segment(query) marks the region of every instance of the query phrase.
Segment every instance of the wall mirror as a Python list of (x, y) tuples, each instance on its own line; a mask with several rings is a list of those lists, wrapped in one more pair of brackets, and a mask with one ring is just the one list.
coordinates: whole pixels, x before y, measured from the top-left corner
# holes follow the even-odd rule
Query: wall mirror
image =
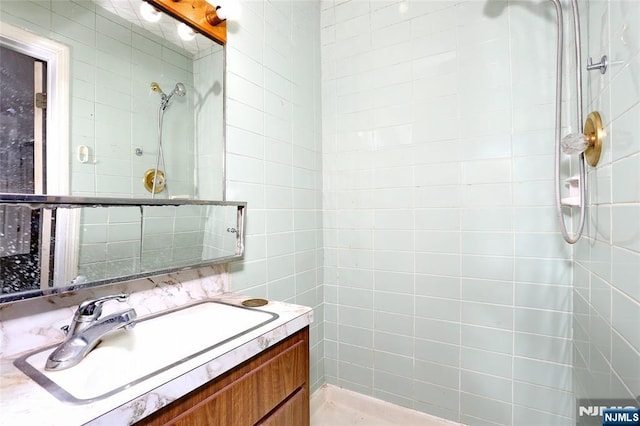
[[(67, 0), (43, 1), (1, 0), (0, 11), (0, 194), (19, 194), (24, 200), (27, 194), (72, 197), (74, 208), (19, 208), (7, 202), (0, 203), (0, 260), (4, 261), (0, 275), (13, 271), (14, 276), (29, 276), (33, 271), (10, 260), (18, 252), (39, 252), (45, 278), (25, 280), (32, 286), (39, 281), (39, 289), (8, 285), (4, 279), (0, 302), (33, 295), (48, 289), (61, 289), (152, 275), (159, 264), (174, 269), (188, 265), (210, 264), (237, 254), (228, 250), (230, 236), (234, 242), (239, 234), (227, 235), (226, 229), (239, 229), (220, 217), (238, 212), (217, 206), (198, 215), (204, 238), (225, 239), (227, 250), (195, 239), (195, 233), (176, 231), (179, 236), (154, 232), (154, 225), (169, 220), (162, 216), (189, 211), (175, 204), (185, 200), (224, 200), (224, 47), (140, 0)], [(169, 253), (185, 252), (185, 244), (193, 244), (194, 255), (181, 261)], [(99, 199), (100, 208), (89, 208), (81, 201), (88, 198)], [(119, 270), (108, 277), (109, 262), (118, 260)], [(125, 222), (112, 222), (113, 217), (128, 218)], [(138, 207), (142, 202), (151, 203), (146, 209)], [(125, 265), (125, 252), (131, 256)], [(175, 224), (187, 222), (174, 218)], [(214, 223), (222, 227), (214, 231)], [(100, 242), (101, 235), (109, 238)]]
[(196, 200), (163, 200), (41, 196), (35, 195), (0, 194), (0, 303), (62, 292), (214, 264), (242, 258), (244, 248), (243, 243), (245, 203)]
[[(41, 194), (130, 198), (155, 198), (224, 199), (224, 116), (224, 47), (184, 26), (169, 15), (159, 12), (143, 0), (58, 0), (50, 2), (29, 2), (17, 0), (3, 0), (0, 4), (0, 61), (2, 65), (0, 93), (2, 106), (3, 151), (10, 153), (3, 158), (2, 168), (17, 176), (22, 186), (0, 187), (0, 192), (28, 192)], [(158, 181), (153, 193), (145, 184), (145, 175)], [(34, 168), (33, 172), (24, 173), (25, 168)], [(158, 175), (145, 173), (157, 169)], [(27, 183), (28, 174), (35, 181)]]

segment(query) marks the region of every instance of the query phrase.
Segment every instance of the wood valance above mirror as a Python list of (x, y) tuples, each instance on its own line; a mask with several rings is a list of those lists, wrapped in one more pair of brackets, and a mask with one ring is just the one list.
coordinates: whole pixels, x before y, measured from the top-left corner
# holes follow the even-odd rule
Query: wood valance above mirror
[(226, 28), (226, 21), (218, 18), (215, 7), (204, 0), (143, 0), (152, 5), (152, 6), (185, 23), (195, 31), (204, 35), (222, 45), (226, 44), (227, 29)]

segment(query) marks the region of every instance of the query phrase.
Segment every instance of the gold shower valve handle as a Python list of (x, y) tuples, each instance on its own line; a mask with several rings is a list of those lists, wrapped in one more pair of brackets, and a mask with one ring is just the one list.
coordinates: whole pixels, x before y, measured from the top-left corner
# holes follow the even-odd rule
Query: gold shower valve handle
[(589, 147), (584, 152), (585, 158), (588, 164), (594, 167), (596, 166), (600, 158), (602, 149), (603, 140), (605, 136), (605, 132), (603, 126), (601, 117), (599, 113), (593, 110), (588, 116), (585, 122), (584, 129), (584, 134), (588, 141)]
[[(150, 192), (159, 193), (165, 189), (166, 183), (164, 172), (162, 170), (150, 169), (145, 172), (143, 179), (143, 184), (146, 190)], [(154, 179), (155, 181), (155, 191), (154, 188)]]

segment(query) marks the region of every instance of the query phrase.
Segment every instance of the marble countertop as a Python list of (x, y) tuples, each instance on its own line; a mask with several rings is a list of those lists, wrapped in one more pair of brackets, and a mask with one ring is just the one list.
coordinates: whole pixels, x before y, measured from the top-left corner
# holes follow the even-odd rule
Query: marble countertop
[[(271, 302), (258, 309), (279, 314), (277, 319), (198, 356), (107, 398), (86, 404), (73, 404), (60, 401), (14, 366), (13, 361), (25, 352), (0, 358), (0, 424), (77, 425), (87, 424), (96, 425), (126, 425), (134, 423), (227, 371), (308, 325), (312, 322), (312, 310), (306, 307), (279, 302)], [(207, 299), (237, 305), (251, 297), (230, 293), (223, 293)], [(34, 346), (31, 351), (39, 348)]]

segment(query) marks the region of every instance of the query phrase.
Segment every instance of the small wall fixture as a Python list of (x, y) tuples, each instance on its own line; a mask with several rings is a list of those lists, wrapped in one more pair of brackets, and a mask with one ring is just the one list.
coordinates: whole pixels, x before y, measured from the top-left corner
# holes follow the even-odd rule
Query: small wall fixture
[(603, 141), (605, 134), (601, 117), (598, 112), (595, 111), (590, 113), (586, 119), (583, 132), (588, 144), (588, 146), (584, 152), (585, 158), (588, 164), (594, 167), (596, 166), (601, 155)]

